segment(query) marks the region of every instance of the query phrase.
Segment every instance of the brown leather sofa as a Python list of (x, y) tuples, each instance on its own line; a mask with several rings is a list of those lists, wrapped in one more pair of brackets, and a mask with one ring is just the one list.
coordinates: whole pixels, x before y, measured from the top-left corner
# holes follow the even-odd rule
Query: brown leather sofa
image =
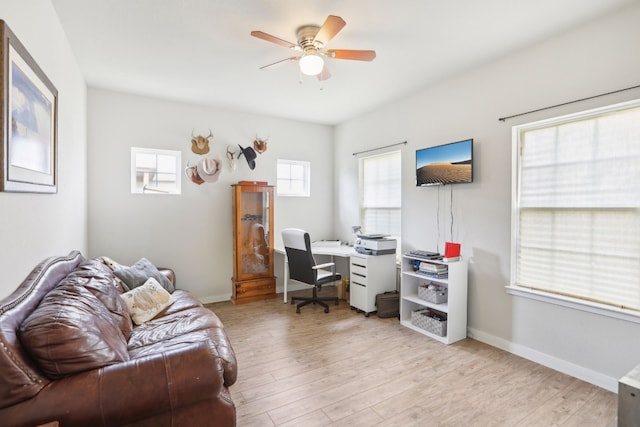
[[(62, 426), (235, 426), (236, 411), (228, 389), (236, 381), (237, 371), (236, 358), (219, 318), (187, 291), (177, 289), (171, 294), (175, 302), (151, 320), (138, 325), (132, 324), (127, 307), (118, 292), (122, 293), (113, 271), (102, 258), (87, 260), (75, 250), (67, 256), (48, 258), (38, 265), (12, 295), (0, 301), (0, 426), (34, 426), (56, 421)], [(175, 279), (171, 270), (160, 270), (174, 285)]]

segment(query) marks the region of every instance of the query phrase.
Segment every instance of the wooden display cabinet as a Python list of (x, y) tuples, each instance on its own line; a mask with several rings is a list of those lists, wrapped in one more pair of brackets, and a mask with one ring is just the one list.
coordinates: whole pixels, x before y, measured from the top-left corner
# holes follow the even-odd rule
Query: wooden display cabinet
[(233, 251), (234, 257), (232, 303), (237, 304), (252, 302), (276, 297), (276, 279), (274, 275), (273, 224), (273, 215), (274, 187), (265, 183), (249, 182), (242, 182), (232, 185), (234, 222), (233, 231)]

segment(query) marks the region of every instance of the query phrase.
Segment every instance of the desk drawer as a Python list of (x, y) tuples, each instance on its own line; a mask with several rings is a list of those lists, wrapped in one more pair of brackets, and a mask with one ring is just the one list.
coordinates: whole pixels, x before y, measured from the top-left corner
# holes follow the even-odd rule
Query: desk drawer
[(365, 280), (367, 276), (367, 259), (363, 258), (355, 257), (351, 257), (350, 264), (350, 272), (352, 276), (359, 277)]
[(360, 282), (365, 281), (366, 281), (367, 275), (367, 269), (353, 265), (351, 265), (350, 270), (350, 274), (352, 281), (355, 280)]
[(350, 279), (352, 284), (354, 284), (366, 287), (368, 282), (367, 277), (368, 276), (367, 259), (355, 256), (351, 256), (350, 261)]
[(352, 266), (355, 265), (365, 268), (366, 268), (369, 262), (368, 258), (355, 255), (357, 256), (351, 256), (350, 259), (350, 263)]

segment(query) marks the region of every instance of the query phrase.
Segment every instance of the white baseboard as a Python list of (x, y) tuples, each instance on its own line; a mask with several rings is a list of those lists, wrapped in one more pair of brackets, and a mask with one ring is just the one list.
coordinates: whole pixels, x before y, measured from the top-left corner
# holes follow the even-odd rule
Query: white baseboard
[[(230, 294), (225, 294), (208, 296), (199, 298), (199, 301), (204, 304), (207, 304), (231, 300), (232, 295)], [(311, 289), (308, 285), (297, 283), (289, 283), (287, 290), (288, 292), (306, 289)], [(276, 293), (283, 293), (284, 291), (283, 286), (276, 286)]]
[(199, 298), (199, 301), (203, 304), (207, 304), (225, 301), (229, 301), (230, 300), (232, 295), (230, 293), (228, 294), (218, 295), (203, 297)]
[[(308, 285), (299, 283), (290, 282), (287, 287), (287, 292), (295, 291), (300, 290), (306, 289), (310, 289), (312, 288)], [(276, 286), (276, 293), (283, 293), (284, 291), (284, 286)]]
[(483, 332), (472, 328), (468, 328), (468, 336), (472, 338), (492, 346), (524, 358), (557, 371), (574, 377), (602, 388), (617, 394), (618, 390), (618, 379), (604, 375), (600, 373), (532, 349)]

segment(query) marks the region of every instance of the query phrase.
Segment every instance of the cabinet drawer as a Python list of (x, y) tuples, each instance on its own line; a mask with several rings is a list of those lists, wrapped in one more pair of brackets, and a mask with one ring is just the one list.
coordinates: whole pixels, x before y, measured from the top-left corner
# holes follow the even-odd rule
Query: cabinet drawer
[(350, 282), (355, 285), (358, 285), (366, 287), (368, 281), (366, 276), (359, 275), (352, 273), (350, 277)]
[(352, 263), (350, 270), (350, 274), (352, 278), (356, 278), (360, 277), (362, 281), (363, 280), (366, 280), (367, 276), (367, 269), (360, 266), (354, 265)]
[(355, 256), (351, 256), (350, 259), (350, 263), (352, 267), (355, 266), (361, 267), (366, 269), (368, 264), (368, 259)]
[(234, 287), (234, 295), (235, 299), (241, 299), (269, 295), (275, 295), (276, 288), (274, 279), (261, 279), (263, 280), (258, 280), (235, 282)]
[(358, 282), (362, 284), (366, 284), (366, 280), (368, 275), (367, 270), (367, 259), (363, 258), (355, 257), (351, 257), (350, 264), (350, 270), (351, 280)]

